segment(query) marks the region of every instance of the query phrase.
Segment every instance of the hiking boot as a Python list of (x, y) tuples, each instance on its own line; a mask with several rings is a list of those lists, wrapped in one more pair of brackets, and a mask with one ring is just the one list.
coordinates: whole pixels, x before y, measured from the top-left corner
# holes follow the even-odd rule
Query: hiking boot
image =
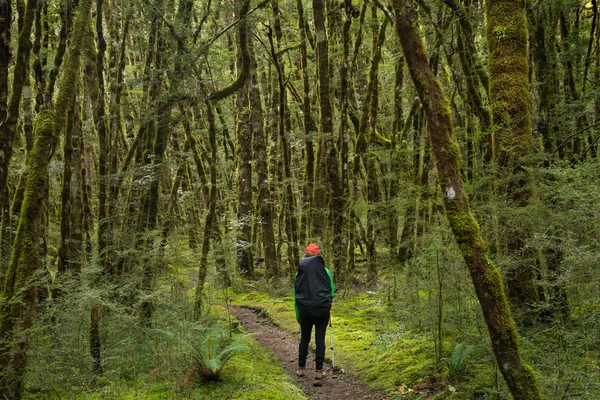
[(296, 371), (296, 375), (299, 377), (304, 377), (305, 375), (305, 368), (300, 368)]
[(320, 380), (324, 378), (325, 378), (326, 375), (324, 371), (322, 370), (317, 370), (315, 376), (315, 380)]

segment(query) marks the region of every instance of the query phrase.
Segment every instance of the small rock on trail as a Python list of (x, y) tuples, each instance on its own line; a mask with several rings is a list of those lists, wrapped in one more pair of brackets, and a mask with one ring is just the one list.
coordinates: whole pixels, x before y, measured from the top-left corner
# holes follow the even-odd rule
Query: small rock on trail
[(289, 376), (294, 378), (298, 386), (302, 388), (308, 399), (313, 400), (384, 400), (392, 398), (381, 392), (370, 389), (357, 383), (358, 379), (337, 369), (332, 372), (330, 363), (326, 361), (324, 367), (327, 373), (321, 387), (313, 385), (315, 376), (314, 353), (308, 356), (305, 377), (297, 377), (295, 373), (298, 367), (297, 362), (299, 338), (299, 333), (292, 334), (272, 325), (264, 315), (257, 311), (242, 307), (228, 307), (229, 312), (239, 320), (247, 331), (255, 334), (255, 338), (262, 346), (271, 350), (280, 361)]

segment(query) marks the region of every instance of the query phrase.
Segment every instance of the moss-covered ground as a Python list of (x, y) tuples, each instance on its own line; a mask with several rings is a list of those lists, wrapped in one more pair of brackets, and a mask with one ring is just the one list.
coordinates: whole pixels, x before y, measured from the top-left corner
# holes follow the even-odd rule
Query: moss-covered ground
[[(391, 317), (389, 307), (378, 295), (366, 294), (337, 296), (332, 309), (332, 328), (335, 366), (350, 371), (360, 377), (362, 382), (371, 387), (398, 394), (405, 390), (409, 391), (420, 383), (426, 381), (431, 374), (431, 342), (426, 336), (405, 330), (400, 322)], [(284, 329), (293, 332), (298, 330), (293, 307), (292, 297), (275, 298), (263, 293), (252, 292), (232, 296), (229, 300), (232, 304), (260, 308), (265, 311), (274, 323)], [(332, 359), (330, 347), (330, 336), (328, 331), (326, 338), (327, 349), (326, 358)]]

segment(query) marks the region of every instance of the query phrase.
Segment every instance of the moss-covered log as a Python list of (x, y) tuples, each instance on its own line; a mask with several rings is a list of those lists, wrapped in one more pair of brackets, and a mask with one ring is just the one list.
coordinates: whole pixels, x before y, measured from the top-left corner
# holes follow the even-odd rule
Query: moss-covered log
[(453, 127), (450, 107), (440, 85), (429, 66), (424, 46), (419, 34), (413, 0), (394, 0), (396, 27), (411, 76), (427, 115), (429, 131), (439, 174), (439, 181), (448, 220), (456, 241), (470, 273), (483, 313), (490, 336), (494, 353), (501, 371), (514, 398), (522, 400), (541, 399), (540, 389), (535, 375), (531, 367), (522, 363), (515, 326), (503, 287), (502, 279), (498, 271), (488, 258), (486, 245), (482, 237), (477, 223), (471, 212), (468, 199), (462, 188), (460, 177), (460, 154), (458, 144), (452, 139)]

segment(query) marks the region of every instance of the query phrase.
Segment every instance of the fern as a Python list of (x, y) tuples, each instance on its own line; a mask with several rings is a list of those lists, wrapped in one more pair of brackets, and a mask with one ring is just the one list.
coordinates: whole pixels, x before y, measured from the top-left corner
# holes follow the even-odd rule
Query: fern
[(227, 328), (220, 324), (216, 324), (211, 327), (206, 329), (202, 332), (200, 341), (195, 343), (191, 343), (192, 352), (192, 356), (201, 376), (208, 380), (220, 380), (220, 374), (223, 367), (231, 358), (237, 354), (251, 350), (246, 343), (251, 334), (240, 335), (233, 340), (230, 336)]
[(464, 343), (460, 343), (455, 346), (450, 358), (445, 357), (440, 359), (441, 362), (445, 363), (448, 368), (450, 378), (455, 379), (461, 376), (465, 373), (465, 369), (464, 360), (469, 356), (470, 356), (474, 349), (474, 346), (470, 345), (466, 347)]

